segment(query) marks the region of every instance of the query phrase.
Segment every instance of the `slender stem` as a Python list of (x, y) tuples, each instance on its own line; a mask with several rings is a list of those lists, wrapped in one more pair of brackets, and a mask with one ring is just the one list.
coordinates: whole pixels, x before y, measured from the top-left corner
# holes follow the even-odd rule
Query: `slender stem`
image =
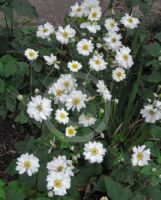
[(43, 81), (40, 91), (42, 90), (43, 86), (52, 73), (54, 70), (55, 67), (54, 64), (51, 70), (47, 75)]
[(32, 75), (33, 77), (32, 67), (32, 63), (31, 62), (29, 63), (30, 67), (30, 94), (32, 97), (32, 88), (33, 82), (33, 78)]

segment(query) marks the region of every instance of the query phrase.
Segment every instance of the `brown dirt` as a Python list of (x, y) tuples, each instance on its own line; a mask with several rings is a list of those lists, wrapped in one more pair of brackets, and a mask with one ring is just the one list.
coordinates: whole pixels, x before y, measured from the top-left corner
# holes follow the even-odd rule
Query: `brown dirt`
[(31, 131), (29, 128), (30, 127), (20, 126), (15, 126), (12, 121), (7, 119), (8, 120), (0, 121), (0, 178), (6, 178), (7, 176), (5, 170), (8, 165), (12, 159), (16, 156), (15, 146), (15, 142), (16, 143), (21, 140), (26, 140), (30, 137), (32, 132)]

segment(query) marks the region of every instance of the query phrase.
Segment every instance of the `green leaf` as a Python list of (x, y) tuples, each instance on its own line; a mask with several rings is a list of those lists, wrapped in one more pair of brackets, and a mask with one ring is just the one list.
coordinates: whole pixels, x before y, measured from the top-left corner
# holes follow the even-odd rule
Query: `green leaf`
[(161, 47), (158, 43), (155, 43), (147, 45), (144, 47), (145, 49), (151, 56), (156, 57), (160, 56), (161, 52)]
[(153, 71), (149, 77), (148, 80), (150, 82), (158, 83), (161, 82), (161, 71), (157, 70), (158, 71)]
[(0, 80), (0, 93), (4, 93), (5, 89), (5, 83), (1, 78)]
[(112, 200), (131, 200), (133, 196), (131, 191), (126, 187), (123, 187), (121, 184), (114, 181), (113, 180), (111, 177), (106, 177), (105, 181), (107, 192), (109, 196)]
[(5, 106), (0, 106), (0, 117), (2, 117), (2, 119), (5, 119), (7, 115), (7, 110)]
[(13, 0), (13, 1), (12, 5), (16, 13), (20, 15), (30, 17), (30, 18), (37, 17), (38, 15), (36, 10), (35, 7), (30, 4), (28, 0)]
[(161, 42), (161, 32), (160, 32), (155, 35), (155, 39), (156, 39)]
[(28, 118), (28, 117), (24, 111), (21, 111), (20, 114), (18, 114), (15, 120), (15, 122), (22, 124), (23, 124), (27, 123), (29, 119)]
[(5, 192), (6, 196), (6, 200), (23, 200), (25, 199), (25, 195), (24, 195), (22, 187), (21, 187), (17, 181), (12, 181), (14, 182), (10, 182), (8, 186), (6, 187)]
[(144, 195), (150, 199), (155, 200), (160, 200), (161, 194), (161, 189), (157, 187), (152, 187), (151, 186), (144, 188), (142, 191), (143, 194), (146, 194)]
[(16, 100), (7, 96), (6, 97), (6, 106), (9, 111), (13, 112), (16, 106)]

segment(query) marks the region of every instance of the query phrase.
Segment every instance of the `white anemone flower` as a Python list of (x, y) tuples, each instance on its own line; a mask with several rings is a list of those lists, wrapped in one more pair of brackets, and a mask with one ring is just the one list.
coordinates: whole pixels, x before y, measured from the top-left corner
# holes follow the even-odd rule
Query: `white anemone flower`
[(133, 60), (132, 56), (130, 55), (131, 49), (128, 47), (123, 46), (123, 47), (120, 48), (119, 51), (116, 52), (116, 54), (115, 58), (120, 67), (127, 68), (131, 68), (134, 63)]
[(143, 166), (148, 165), (148, 161), (150, 161), (150, 156), (151, 152), (150, 154), (150, 149), (145, 149), (145, 145), (141, 145), (143, 146), (134, 147), (133, 149), (132, 162), (133, 167), (134, 166), (138, 166), (136, 165), (141, 166)]
[(60, 123), (64, 124), (64, 125), (68, 123), (69, 121), (69, 116), (68, 118), (69, 113), (62, 108), (63, 109), (57, 109), (55, 113), (55, 119)]
[(87, 96), (87, 95), (82, 93), (82, 91), (76, 90), (78, 91), (74, 90), (66, 97), (66, 102), (65, 104), (67, 108), (67, 110), (70, 110), (71, 108), (72, 111), (77, 110), (79, 112), (81, 109), (86, 107), (85, 100), (86, 102)]
[(102, 54), (95, 54), (89, 61), (90, 68), (98, 72), (98, 71), (105, 70), (108, 63), (106, 62), (105, 61)]
[(95, 142), (90, 142), (89, 140), (89, 142), (85, 144), (84, 149), (83, 156), (84, 154), (85, 159), (88, 160), (91, 164), (94, 163), (101, 163), (103, 162), (103, 158), (106, 152), (106, 150), (103, 146), (102, 143), (94, 141)]
[(37, 37), (44, 39), (49, 39), (52, 33), (53, 34), (55, 31), (54, 26), (48, 22), (43, 25), (39, 25), (38, 28), (38, 29), (36, 33)]
[(92, 115), (82, 113), (79, 118), (79, 124), (85, 126), (83, 127), (88, 127), (93, 125), (94, 123), (95, 125), (96, 120), (97, 119), (91, 116)]
[(46, 64), (49, 65), (54, 65), (55, 68), (58, 69), (61, 67), (58, 65), (57, 57), (52, 54), (49, 55), (51, 56), (43, 56), (45, 61), (46, 61)]
[(77, 43), (77, 49), (78, 53), (84, 56), (89, 56), (90, 54), (91, 53), (92, 53), (94, 48), (93, 44), (91, 40), (83, 39)]
[(25, 173), (27, 173), (29, 177), (30, 176), (31, 176), (37, 172), (38, 172), (39, 167), (40, 167), (39, 163), (39, 159), (35, 156), (32, 154), (31, 154), (25, 153), (27, 154), (23, 154), (18, 158), (17, 159), (17, 163), (16, 161), (17, 166), (16, 167), (16, 172), (17, 170), (20, 175), (21, 175)]
[(24, 55), (25, 55), (28, 60), (32, 61), (37, 59), (39, 55), (39, 52), (34, 50), (35, 49), (27, 48), (25, 51)]
[(56, 39), (62, 44), (68, 44), (69, 40), (74, 37), (75, 37), (76, 31), (69, 25), (68, 25), (64, 28), (61, 26), (59, 26), (57, 31), (56, 32)]
[(31, 97), (31, 101), (28, 103), (27, 108), (27, 112), (31, 118), (33, 118), (37, 121), (42, 122), (43, 120), (47, 120), (50, 116), (52, 111), (51, 104), (51, 100), (47, 98), (41, 96), (41, 95), (37, 95), (39, 96)]
[(134, 17), (133, 16), (126, 13), (125, 16), (124, 15), (120, 21), (126, 28), (133, 29), (137, 28), (139, 23), (140, 23), (139, 19)]
[(67, 188), (68, 190), (71, 186), (71, 179), (70, 177), (63, 174), (57, 173), (51, 173), (53, 174), (49, 174), (47, 177), (47, 189), (49, 190), (53, 190), (54, 194), (58, 196), (63, 196), (67, 194)]
[(117, 68), (113, 70), (112, 74), (112, 78), (117, 82), (123, 81), (126, 77), (125, 70), (122, 68)]

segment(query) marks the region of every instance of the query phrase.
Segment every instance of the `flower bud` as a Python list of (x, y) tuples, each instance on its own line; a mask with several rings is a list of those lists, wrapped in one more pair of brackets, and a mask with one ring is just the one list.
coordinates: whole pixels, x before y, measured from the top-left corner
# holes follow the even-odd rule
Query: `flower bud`
[(23, 98), (23, 95), (19, 94), (17, 97), (17, 98), (20, 102)]
[(54, 195), (52, 191), (49, 191), (48, 193), (48, 197), (52, 198)]

